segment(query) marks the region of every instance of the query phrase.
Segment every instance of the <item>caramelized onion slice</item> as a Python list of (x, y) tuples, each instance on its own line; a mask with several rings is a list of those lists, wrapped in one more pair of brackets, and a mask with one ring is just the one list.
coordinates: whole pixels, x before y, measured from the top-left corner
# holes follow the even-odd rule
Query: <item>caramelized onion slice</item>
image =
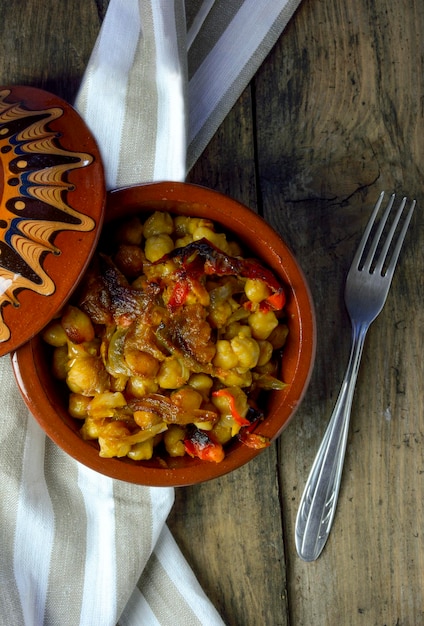
[(163, 396), (159, 394), (150, 394), (142, 398), (133, 399), (129, 401), (129, 406), (132, 411), (148, 411), (158, 414), (165, 423), (185, 425), (190, 423), (207, 422), (215, 423), (219, 418), (218, 414), (213, 411), (200, 409), (191, 410), (189, 412), (182, 409), (171, 401), (167, 396)]

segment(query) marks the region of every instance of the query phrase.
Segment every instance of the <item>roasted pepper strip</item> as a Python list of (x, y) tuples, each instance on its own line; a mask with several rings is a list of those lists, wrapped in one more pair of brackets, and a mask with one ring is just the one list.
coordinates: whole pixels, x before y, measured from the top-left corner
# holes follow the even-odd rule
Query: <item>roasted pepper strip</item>
[(196, 457), (202, 460), (211, 462), (220, 463), (224, 458), (225, 454), (222, 445), (212, 440), (212, 439), (206, 432), (194, 427), (189, 430), (188, 437), (183, 441), (185, 450), (192, 458)]
[(155, 262), (162, 263), (170, 258), (184, 268), (188, 278), (199, 279), (203, 274), (223, 276), (232, 275), (263, 281), (271, 289), (272, 293), (265, 301), (266, 307), (275, 310), (281, 310), (285, 303), (285, 295), (282, 287), (272, 272), (254, 260), (231, 257), (217, 248), (206, 239), (202, 238), (183, 247), (175, 249)]
[(235, 397), (226, 389), (222, 389), (217, 391), (212, 392), (212, 396), (217, 397), (224, 397), (228, 399), (231, 415), (234, 420), (238, 425), (242, 426), (246, 426), (250, 425), (250, 421), (241, 415), (237, 410)]

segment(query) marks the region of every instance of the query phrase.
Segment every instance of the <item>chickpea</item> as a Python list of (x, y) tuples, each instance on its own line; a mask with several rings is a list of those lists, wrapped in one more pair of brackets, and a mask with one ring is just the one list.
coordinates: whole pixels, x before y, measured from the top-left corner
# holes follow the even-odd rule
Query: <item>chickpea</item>
[(154, 449), (154, 437), (152, 437), (144, 442), (140, 442), (132, 445), (127, 455), (127, 456), (133, 460), (139, 461), (144, 460), (149, 460), (152, 458)]
[(217, 424), (215, 424), (211, 432), (216, 440), (223, 445), (224, 445), (230, 441), (232, 437), (232, 429), (231, 425), (226, 424), (225, 421), (220, 420)]
[(186, 366), (180, 361), (176, 359), (168, 359), (170, 360), (163, 361), (157, 375), (158, 385), (164, 389), (176, 389), (182, 386), (189, 380), (190, 372)]
[(247, 279), (245, 285), (245, 293), (247, 297), (251, 302), (258, 303), (264, 300), (271, 295), (271, 291), (267, 285), (263, 281), (256, 279)]
[(67, 336), (65, 330), (59, 320), (55, 320), (49, 324), (42, 334), (44, 341), (50, 345), (56, 347), (61, 347), (67, 345)]
[(107, 391), (110, 385), (109, 375), (104, 368), (101, 360), (97, 357), (92, 357), (88, 357), (75, 359), (69, 369), (66, 380), (68, 387), (72, 392), (84, 395), (92, 396), (96, 393), (101, 393)]
[(125, 360), (128, 366), (135, 375), (139, 377), (154, 378), (159, 369), (159, 362), (149, 353), (138, 350), (134, 348), (124, 349)]
[(82, 394), (71, 393), (69, 397), (69, 402), (68, 409), (71, 416), (77, 419), (85, 419), (88, 415), (88, 407), (91, 401), (91, 398), (81, 395)]
[(238, 361), (238, 368), (249, 369), (256, 367), (260, 353), (260, 349), (256, 340), (250, 337), (237, 336), (230, 341), (233, 352), (237, 355)]
[(187, 234), (187, 235), (184, 236), (176, 239), (175, 242), (175, 247), (177, 248), (184, 247), (189, 244), (192, 243), (193, 239), (192, 236)]
[(224, 252), (228, 253), (229, 249), (227, 240), (225, 234), (221, 233), (217, 233), (209, 227), (202, 226), (198, 226), (193, 233), (193, 240), (195, 241), (204, 238), (206, 239), (218, 248)]
[(204, 218), (195, 218), (183, 216), (176, 216), (174, 219), (174, 225), (177, 236), (181, 237), (188, 234), (192, 235), (197, 228), (208, 228), (213, 230), (213, 224), (211, 221)]
[(233, 322), (227, 326), (225, 330), (225, 339), (231, 340), (233, 338), (237, 336), (244, 337), (252, 337), (252, 331), (251, 327), (247, 324), (243, 324), (239, 322)]
[(94, 339), (92, 342), (80, 344), (75, 344), (69, 341), (67, 346), (69, 362), (80, 358), (94, 357), (98, 356), (99, 351), (98, 348), (99, 346)]
[(173, 220), (170, 214), (166, 212), (160, 211), (156, 211), (145, 221), (144, 226), (143, 232), (146, 239), (156, 235), (165, 234), (169, 235), (172, 234), (174, 229)]
[(248, 322), (252, 330), (252, 334), (255, 339), (264, 340), (268, 338), (271, 333), (278, 325), (278, 321), (273, 311), (261, 311), (257, 310), (248, 317)]
[(252, 383), (252, 372), (249, 370), (245, 371), (241, 371), (236, 368), (231, 370), (222, 370), (217, 374), (217, 378), (224, 384), (227, 386), (249, 387)]
[(213, 385), (213, 381), (211, 377), (206, 374), (200, 373), (196, 373), (191, 375), (187, 383), (199, 393), (202, 394), (203, 399), (207, 399), (209, 397), (209, 393)]
[(230, 370), (238, 365), (238, 357), (235, 353), (231, 345), (230, 341), (223, 339), (217, 341), (216, 346), (216, 352), (215, 356), (212, 361), (214, 366), (226, 370)]
[(175, 232), (178, 237), (183, 237), (189, 234), (189, 222), (191, 218), (181, 215), (182, 216), (178, 216), (174, 217), (174, 228)]
[(212, 398), (212, 402), (221, 415), (231, 415), (231, 409), (229, 399), (226, 395), (221, 395), (219, 396), (213, 396)]
[(106, 423), (102, 428), (102, 437), (110, 439), (116, 439), (128, 437), (130, 433), (128, 426), (123, 422), (118, 420), (114, 420)]
[(170, 397), (173, 403), (180, 407), (183, 410), (188, 412), (199, 409), (202, 403), (203, 399), (202, 395), (196, 390), (189, 386), (184, 386), (178, 390), (171, 393)]
[(147, 238), (145, 244), (145, 255), (147, 259), (151, 262), (156, 262), (174, 249), (174, 245), (172, 240), (170, 236), (164, 233), (163, 234), (153, 235)]
[(78, 308), (70, 305), (66, 307), (66, 308), (61, 318), (61, 323), (68, 339), (75, 344), (79, 344), (92, 341), (95, 337), (94, 327), (89, 316)]
[(123, 457), (127, 455), (131, 449), (131, 444), (124, 440), (130, 433), (128, 429), (124, 423), (117, 421), (113, 421), (102, 428), (101, 434), (98, 438), (100, 449), (99, 455), (104, 458)]
[(89, 417), (88, 416), (85, 420), (83, 425), (80, 431), (81, 435), (84, 440), (93, 440), (98, 439), (101, 434), (103, 424), (103, 420), (94, 419)]
[[(234, 399), (236, 411), (244, 418), (247, 413), (248, 409), (247, 396), (239, 386), (230, 386), (226, 390)], [(229, 416), (231, 424), (233, 422), (231, 401), (227, 395), (219, 395), (212, 397), (212, 403), (218, 410), (221, 416), (221, 419)]]
[(54, 376), (59, 380), (66, 380), (67, 375), (69, 370), (69, 363), (67, 345), (54, 349), (53, 356), (52, 371)]
[(258, 368), (259, 367), (266, 365), (270, 360), (273, 354), (273, 347), (270, 341), (264, 340), (259, 340), (258, 343), (260, 352), (257, 364)]
[(128, 381), (126, 387), (126, 392), (130, 395), (139, 398), (143, 397), (150, 393), (156, 393), (159, 387), (158, 383), (153, 379), (143, 378), (135, 376), (131, 376)]
[(163, 436), (164, 445), (168, 453), (171, 457), (177, 457), (184, 456), (185, 452), (184, 441), (185, 436), (185, 432), (184, 428), (180, 426), (175, 424), (171, 424), (165, 432)]
[[(167, 260), (154, 266), (149, 266), (148, 264), (144, 267), (144, 271), (145, 275), (148, 280), (154, 280), (158, 278), (164, 278), (170, 275), (175, 271), (176, 267), (175, 263), (170, 259)], [(153, 259), (149, 259), (149, 261), (154, 262)], [(167, 251), (171, 251), (172, 249)], [(147, 258), (147, 252), (146, 255)]]

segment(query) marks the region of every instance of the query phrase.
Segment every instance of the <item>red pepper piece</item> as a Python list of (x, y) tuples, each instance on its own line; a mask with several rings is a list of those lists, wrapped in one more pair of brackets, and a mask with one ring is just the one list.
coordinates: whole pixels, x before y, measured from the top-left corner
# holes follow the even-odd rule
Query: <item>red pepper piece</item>
[(282, 310), (286, 302), (286, 299), (284, 291), (281, 287), (279, 290), (274, 293), (264, 300), (264, 303), (267, 309), (276, 310)]
[(237, 411), (235, 397), (226, 389), (222, 389), (217, 391), (212, 392), (212, 396), (217, 397), (225, 397), (228, 399), (232, 418), (233, 418), (235, 422), (241, 426), (245, 426), (250, 425), (250, 421), (244, 417)]
[(206, 432), (194, 427), (190, 432), (189, 437), (184, 440), (185, 451), (192, 457), (196, 457), (201, 460), (219, 463), (224, 459), (225, 454), (222, 445), (212, 439)]
[(173, 290), (169, 299), (168, 304), (171, 309), (179, 307), (185, 303), (187, 298), (190, 291), (190, 286), (188, 282), (182, 279), (174, 285)]

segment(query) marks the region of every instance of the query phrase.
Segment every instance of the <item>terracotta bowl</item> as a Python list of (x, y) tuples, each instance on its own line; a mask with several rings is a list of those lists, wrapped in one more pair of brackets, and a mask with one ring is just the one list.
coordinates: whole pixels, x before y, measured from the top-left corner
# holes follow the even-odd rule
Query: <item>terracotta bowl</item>
[[(273, 440), (278, 437), (293, 416), (301, 401), (309, 381), (315, 354), (315, 318), (310, 293), (303, 274), (292, 253), (273, 229), (250, 209), (219, 193), (202, 187), (181, 183), (157, 183), (126, 188), (108, 193), (105, 223), (129, 216), (163, 209), (172, 213), (210, 218), (231, 233), (276, 274), (286, 287), (289, 334), (283, 356), (281, 377), (289, 385), (282, 391), (268, 392), (266, 408), (266, 419), (258, 425), (257, 432)], [(186, 457), (170, 460), (168, 468), (156, 461), (134, 461), (127, 459), (107, 459), (99, 457), (97, 443), (82, 440), (79, 433), (81, 422), (72, 419), (67, 412), (67, 391), (52, 377), (49, 348), (37, 335), (12, 355), (17, 381), (27, 405), (46, 433), (57, 445), (78, 461), (102, 474), (128, 482), (153, 486), (179, 486), (195, 484), (223, 475), (247, 463), (260, 452), (236, 442), (231, 443), (222, 462), (213, 463)]]

